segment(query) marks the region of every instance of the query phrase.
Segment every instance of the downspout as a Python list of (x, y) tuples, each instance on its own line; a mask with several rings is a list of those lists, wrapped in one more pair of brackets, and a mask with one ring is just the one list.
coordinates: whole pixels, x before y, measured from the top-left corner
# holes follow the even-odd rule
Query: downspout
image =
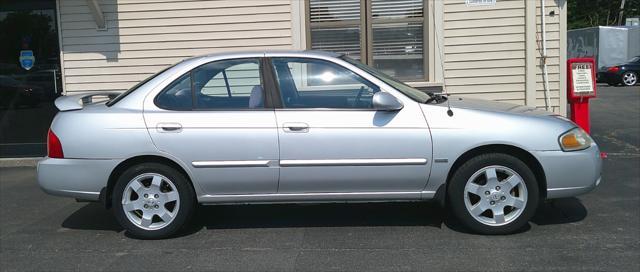
[(546, 107), (546, 111), (550, 111), (551, 106), (549, 86), (548, 78), (547, 53), (546, 27), (546, 19), (545, 0), (541, 0), (541, 19), (542, 41), (542, 53), (543, 75), (543, 80), (545, 97)]

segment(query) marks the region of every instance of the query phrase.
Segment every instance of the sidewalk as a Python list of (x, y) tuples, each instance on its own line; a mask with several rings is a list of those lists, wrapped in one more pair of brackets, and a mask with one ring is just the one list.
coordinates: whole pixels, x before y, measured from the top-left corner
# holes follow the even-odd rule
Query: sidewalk
[(30, 157), (28, 158), (0, 158), (0, 168), (13, 167), (34, 167), (36, 166), (38, 161), (42, 159), (42, 157)]

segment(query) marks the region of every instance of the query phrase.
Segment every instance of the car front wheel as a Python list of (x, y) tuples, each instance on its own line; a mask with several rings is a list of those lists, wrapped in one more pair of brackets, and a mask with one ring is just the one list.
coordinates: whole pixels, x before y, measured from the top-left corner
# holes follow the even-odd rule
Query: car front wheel
[(156, 239), (169, 237), (177, 232), (189, 219), (195, 208), (195, 194), (190, 184), (185, 176), (173, 168), (163, 164), (153, 163), (144, 163), (132, 167), (125, 171), (119, 178), (113, 190), (112, 201), (116, 219), (133, 237), (145, 239)]
[(534, 214), (539, 201), (539, 193), (535, 176), (525, 163), (513, 156), (499, 153), (493, 153), (477, 156), (467, 161), (456, 170), (449, 182), (448, 195), (448, 200), (451, 210), (456, 218), (472, 231), (483, 234), (508, 234), (520, 230)]

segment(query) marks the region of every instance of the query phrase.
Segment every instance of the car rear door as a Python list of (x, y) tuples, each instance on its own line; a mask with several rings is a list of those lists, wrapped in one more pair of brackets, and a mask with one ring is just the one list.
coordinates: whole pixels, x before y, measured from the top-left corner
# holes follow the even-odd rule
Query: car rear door
[(156, 96), (154, 103), (157, 108), (145, 109), (144, 115), (152, 140), (159, 150), (173, 156), (189, 166), (195, 180), (208, 195), (273, 193), (277, 192), (278, 174), (278, 139), (274, 110), (265, 99), (260, 58), (236, 59), (215, 61), (198, 67), (174, 81)]
[(374, 93), (380, 91), (379, 87), (342, 66), (327, 60), (304, 58), (282, 58), (274, 57), (270, 59), (280, 95), (281, 108), (275, 109), (280, 145), (280, 172), (279, 193), (316, 193), (419, 192), (425, 187), (430, 171), (431, 142), (429, 129), (417, 103), (407, 103), (402, 110), (390, 112), (372, 109), (372, 98)]

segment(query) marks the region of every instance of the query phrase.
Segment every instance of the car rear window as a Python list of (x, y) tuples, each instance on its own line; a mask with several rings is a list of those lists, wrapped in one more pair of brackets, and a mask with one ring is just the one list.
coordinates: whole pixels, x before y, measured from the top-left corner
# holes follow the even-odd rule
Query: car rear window
[(125, 97), (133, 92), (143, 85), (155, 78), (169, 69), (175, 66), (176, 65), (172, 65), (158, 72), (138, 83), (126, 91), (106, 103), (107, 106), (109, 107), (117, 103)]

